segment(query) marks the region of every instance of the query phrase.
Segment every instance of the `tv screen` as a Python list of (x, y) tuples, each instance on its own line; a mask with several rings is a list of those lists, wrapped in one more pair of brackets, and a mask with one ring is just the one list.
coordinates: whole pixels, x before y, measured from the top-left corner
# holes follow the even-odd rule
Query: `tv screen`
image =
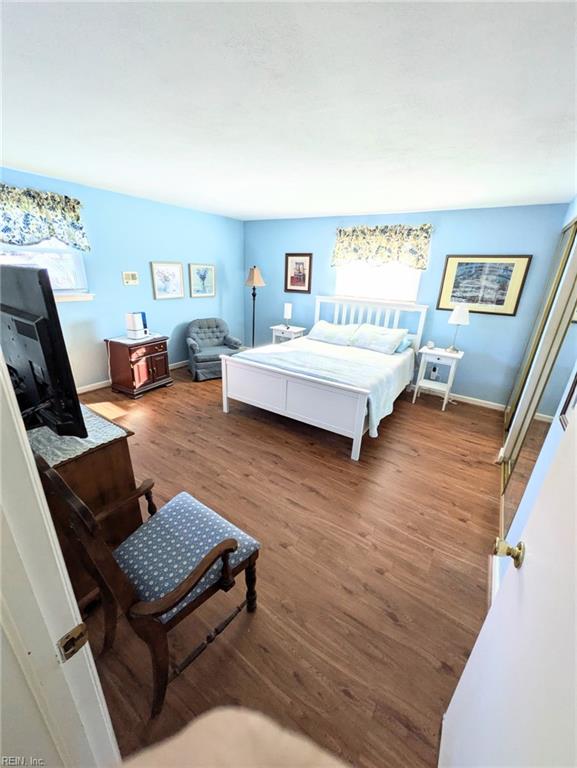
[(27, 429), (45, 425), (60, 435), (87, 436), (53, 294), (47, 270), (29, 266), (0, 265), (0, 290), (1, 346), (25, 425)]

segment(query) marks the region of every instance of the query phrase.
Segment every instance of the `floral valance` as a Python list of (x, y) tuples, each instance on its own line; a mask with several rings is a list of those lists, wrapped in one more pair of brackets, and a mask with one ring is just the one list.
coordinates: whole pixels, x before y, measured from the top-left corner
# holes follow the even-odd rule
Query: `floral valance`
[(337, 235), (331, 265), (338, 266), (357, 261), (361, 261), (376, 265), (397, 261), (417, 269), (427, 269), (432, 228), (431, 223), (417, 226), (399, 225), (390, 225), (370, 227), (364, 226), (337, 229)]
[(72, 247), (85, 251), (91, 250), (80, 216), (81, 203), (77, 200), (64, 195), (27, 188), (12, 187), (2, 183), (0, 187), (0, 242), (16, 245), (32, 245), (51, 238), (55, 238)]

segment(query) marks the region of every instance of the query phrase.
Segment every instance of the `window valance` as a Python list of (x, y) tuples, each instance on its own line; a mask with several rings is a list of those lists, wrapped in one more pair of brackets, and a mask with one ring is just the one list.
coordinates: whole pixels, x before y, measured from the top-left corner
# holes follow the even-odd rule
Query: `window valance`
[(12, 187), (2, 183), (0, 187), (0, 241), (14, 245), (32, 245), (51, 238), (55, 238), (72, 247), (85, 251), (91, 250), (80, 214), (81, 203), (77, 200), (64, 195), (27, 188)]
[(399, 225), (363, 226), (337, 229), (337, 235), (331, 265), (338, 266), (357, 261), (361, 261), (376, 265), (397, 261), (414, 268), (424, 270), (428, 265), (430, 242), (432, 230), (432, 224), (423, 224), (418, 226)]

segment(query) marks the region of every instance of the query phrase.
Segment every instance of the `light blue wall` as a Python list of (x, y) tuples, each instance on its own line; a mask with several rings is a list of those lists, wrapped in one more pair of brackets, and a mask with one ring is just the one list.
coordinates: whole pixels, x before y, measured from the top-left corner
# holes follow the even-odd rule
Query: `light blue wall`
[[(430, 306), (423, 340), (433, 339), (439, 346), (447, 346), (452, 339), (452, 328), (447, 324), (449, 312), (435, 310), (446, 254), (532, 254), (533, 258), (517, 314), (513, 317), (472, 314), (470, 325), (459, 330), (459, 345), (466, 353), (458, 371), (454, 387), (456, 393), (502, 404), (506, 403), (553, 266), (553, 257), (567, 209), (567, 204), (366, 216), (245, 222), (245, 268), (256, 263), (261, 269), (267, 287), (258, 290), (257, 307), (257, 342), (262, 343), (270, 338), (269, 326), (282, 320), (283, 301), (293, 301), (293, 324), (310, 327), (314, 319), (314, 298), (316, 294), (335, 294), (335, 272), (330, 263), (336, 227), (359, 224), (432, 223), (433, 231), (429, 268), (422, 275), (418, 300)], [(313, 252), (312, 291), (310, 295), (286, 294), (283, 290), (285, 252)], [(248, 288), (245, 295), (245, 337), (249, 338), (251, 311)]]
[(577, 216), (577, 196), (570, 201), (567, 207), (565, 216), (564, 221), (564, 225), (566, 225), (573, 221)]
[[(171, 363), (186, 359), (184, 332), (187, 322), (196, 317), (220, 316), (226, 319), (235, 335), (242, 335), (244, 318), (243, 297), (243, 223), (236, 220), (17, 171), (2, 168), (2, 178), (7, 184), (57, 192), (79, 199), (83, 205), (83, 216), (92, 248), (85, 258), (89, 290), (96, 295), (94, 301), (59, 303), (58, 309), (77, 385), (82, 386), (108, 379), (104, 338), (124, 334), (124, 312), (145, 310), (150, 329), (169, 336), (169, 356)], [(155, 301), (152, 295), (150, 261), (181, 261), (185, 271), (185, 299)], [(188, 262), (215, 263), (217, 288), (216, 298), (189, 298)], [(140, 285), (136, 287), (122, 286), (121, 271), (139, 271)]]

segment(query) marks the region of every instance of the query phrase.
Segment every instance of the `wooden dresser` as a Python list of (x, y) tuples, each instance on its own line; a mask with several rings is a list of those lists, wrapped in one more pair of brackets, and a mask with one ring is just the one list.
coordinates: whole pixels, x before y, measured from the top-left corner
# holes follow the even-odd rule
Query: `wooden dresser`
[(132, 340), (124, 337), (105, 340), (108, 352), (112, 390), (137, 398), (147, 391), (162, 386), (170, 386), (173, 382), (169, 370), (167, 345), (168, 337), (164, 336), (155, 336), (149, 339), (139, 340)]
[[(88, 434), (87, 438), (67, 437), (58, 436), (45, 426), (27, 432), (33, 451), (55, 468), (70, 487), (96, 514), (112, 503), (134, 491), (136, 486), (127, 440), (133, 433), (129, 430), (103, 417), (82, 404), (82, 411)], [(67, 539), (56, 526), (64, 558), (79, 605), (83, 608), (98, 596), (98, 588), (79, 560)], [(131, 501), (101, 524), (103, 536), (111, 546), (117, 546), (141, 525), (142, 517), (138, 501)], [(55, 524), (58, 518), (51, 506), (62, 503), (56, 497), (49, 502)]]

